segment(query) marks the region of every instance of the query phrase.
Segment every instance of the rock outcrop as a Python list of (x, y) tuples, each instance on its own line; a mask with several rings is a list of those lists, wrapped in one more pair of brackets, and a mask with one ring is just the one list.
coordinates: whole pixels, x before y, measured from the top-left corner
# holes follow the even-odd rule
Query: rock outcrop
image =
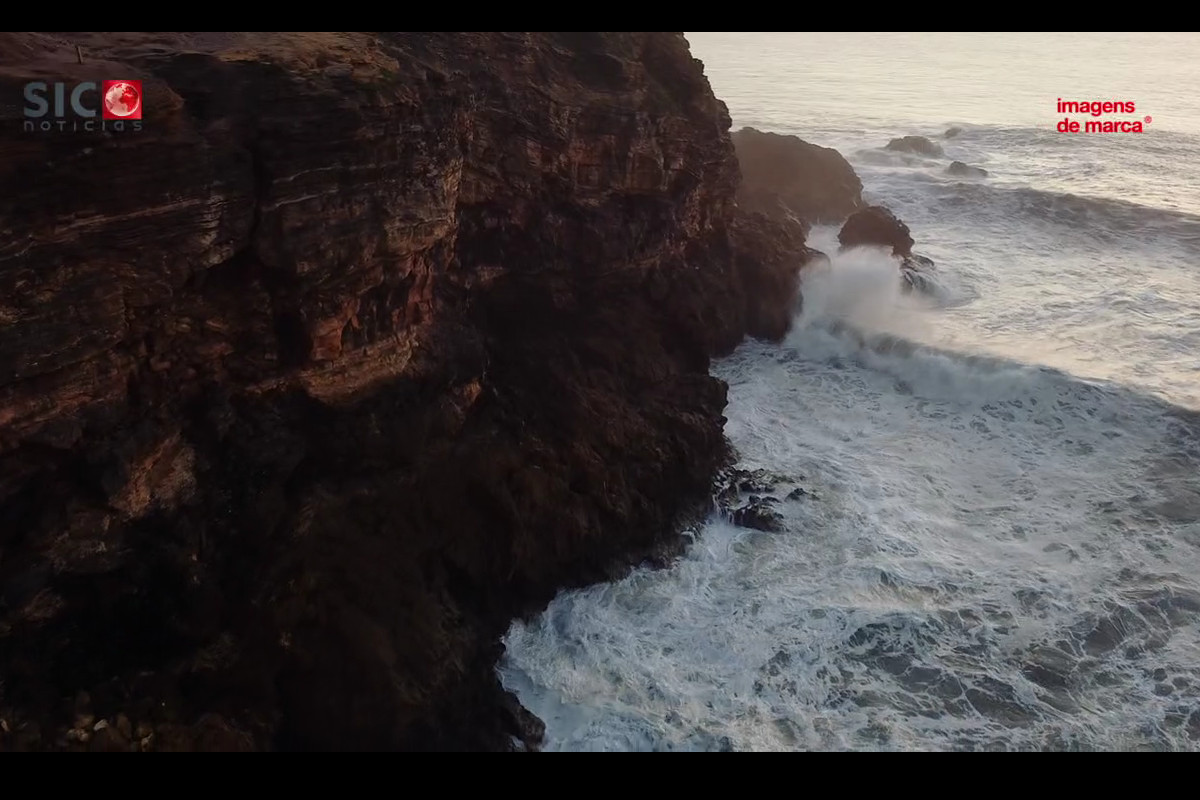
[(715, 99), (682, 34), (80, 34), (0, 38), (0, 90), (14, 98), (30, 78), (75, 82), (115, 76), (143, 80), (145, 120), (141, 131), (25, 133), (11, 115), (0, 121), (0, 681), (0, 749), (498, 748), (538, 738), (538, 723), (501, 690), (493, 670), (510, 618), (540, 607), (561, 587), (604, 579), (628, 563), (669, 553), (681, 524), (710, 497), (711, 476), (728, 455), (722, 432), (725, 385), (707, 374), (709, 355), (732, 348), (745, 332), (774, 338), (787, 329), (804, 231), (734, 211), (738, 174), (725, 106)]
[(972, 166), (960, 161), (954, 161), (947, 167), (947, 172), (952, 175), (962, 177), (973, 177), (980, 178), (988, 176), (988, 172), (982, 168)]
[(911, 254), (914, 242), (907, 225), (897, 218), (890, 209), (878, 205), (868, 207), (855, 213), (848, 219), (839, 232), (838, 239), (842, 249), (861, 246), (881, 246), (891, 248), (894, 255), (903, 257)]
[(907, 225), (897, 218), (891, 210), (882, 206), (870, 206), (852, 215), (839, 232), (838, 239), (842, 249), (865, 246), (890, 248), (891, 254), (898, 259), (902, 276), (909, 287), (932, 292), (935, 286), (932, 276), (935, 270), (934, 262), (927, 257), (913, 253), (914, 240)]
[(834, 149), (811, 144), (793, 136), (760, 131), (747, 126), (732, 135), (743, 178), (737, 195), (740, 208), (778, 218), (793, 217), (807, 224), (840, 222), (863, 205), (861, 181), (845, 158)]
[(910, 135), (893, 139), (886, 145), (886, 149), (895, 151), (912, 153), (932, 157), (944, 157), (944, 152), (940, 145), (923, 136)]

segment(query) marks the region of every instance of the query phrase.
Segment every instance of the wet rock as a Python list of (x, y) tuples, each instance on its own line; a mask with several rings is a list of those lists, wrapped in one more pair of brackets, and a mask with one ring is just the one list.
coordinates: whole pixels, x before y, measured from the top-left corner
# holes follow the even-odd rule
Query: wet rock
[(980, 178), (987, 177), (989, 173), (985, 169), (968, 165), (960, 161), (954, 161), (946, 168), (949, 174), (961, 177), (967, 177)]
[(944, 157), (944, 152), (940, 145), (923, 136), (915, 135), (910, 135), (893, 139), (886, 145), (886, 149), (895, 151), (912, 153), (932, 157)]
[(935, 263), (930, 258), (915, 254), (903, 257), (901, 264), (901, 273), (906, 285), (914, 290), (929, 294), (935, 294), (938, 288)]
[(744, 209), (763, 213), (771, 217), (792, 216), (808, 224), (838, 222), (862, 206), (862, 183), (847, 160), (837, 150), (808, 143), (794, 136), (766, 132), (747, 127), (732, 134), (742, 177), (738, 192), (738, 204)]
[(785, 478), (762, 469), (758, 469), (753, 471), (737, 473), (736, 488), (739, 493), (766, 493), (785, 481)]
[(907, 289), (913, 289), (927, 293), (936, 293), (937, 285), (935, 276), (936, 268), (932, 259), (912, 252), (914, 241), (907, 226), (884, 206), (871, 206), (851, 216), (839, 233), (839, 241), (844, 249), (861, 246), (875, 246), (888, 247), (899, 262), (901, 276)]
[(952, 126), (943, 133), (943, 137), (948, 139), (956, 137), (963, 133), (963, 128), (958, 126)]
[(895, 216), (891, 209), (877, 205), (868, 207), (853, 214), (842, 227), (838, 235), (839, 242), (844, 249), (860, 246), (881, 246), (890, 247), (896, 256), (911, 256), (914, 241), (907, 226)]
[(509, 734), (527, 750), (537, 750), (544, 738), (545, 730), (545, 723), (538, 717), (520, 704), (519, 700), (510, 692), (505, 691), (501, 701), (504, 712), (504, 723)]
[(721, 488), (716, 497), (718, 507), (735, 525), (770, 532), (778, 532), (785, 528), (783, 517), (778, 510), (779, 504), (785, 500), (794, 500), (809, 494), (806, 490), (796, 485), (797, 478), (791, 478), (759, 469), (747, 470), (735, 468), (727, 471), (720, 479)]
[(733, 510), (730, 518), (736, 526), (754, 529), (766, 532), (778, 532), (784, 529), (783, 519), (775, 507), (778, 502), (775, 498), (752, 497), (749, 502), (742, 506)]

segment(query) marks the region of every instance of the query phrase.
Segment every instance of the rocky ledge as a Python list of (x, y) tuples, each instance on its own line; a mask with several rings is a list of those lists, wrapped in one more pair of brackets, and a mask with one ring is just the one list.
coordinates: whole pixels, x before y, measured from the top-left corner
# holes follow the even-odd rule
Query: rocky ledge
[(777, 338), (788, 327), (805, 232), (736, 208), (738, 173), (725, 106), (716, 99), (681, 34), (0, 34), (0, 92), (16, 99), (27, 80), (141, 79), (145, 116), (140, 132), (25, 133), (11, 105), (0, 122), (0, 701), (0, 749), (496, 748), (536, 742), (539, 726), (495, 680), (500, 636), (514, 616), (539, 609), (559, 588), (604, 579), (631, 562), (668, 555), (682, 525), (708, 501), (713, 474), (726, 461), (724, 384), (708, 375), (709, 355), (730, 350), (745, 333)]

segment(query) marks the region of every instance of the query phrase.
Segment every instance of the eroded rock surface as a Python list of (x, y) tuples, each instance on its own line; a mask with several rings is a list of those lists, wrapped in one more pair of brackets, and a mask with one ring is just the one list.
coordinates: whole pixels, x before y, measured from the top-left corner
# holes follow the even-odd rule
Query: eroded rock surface
[(0, 91), (13, 98), (30, 78), (72, 81), (118, 76), (143, 80), (145, 119), (140, 133), (27, 134), (9, 117), (0, 137), (0, 613), (0, 749), (503, 748), (540, 730), (497, 685), (498, 638), (514, 615), (538, 608), (561, 587), (607, 578), (624, 565), (673, 547), (680, 524), (708, 500), (713, 472), (728, 456), (722, 431), (725, 385), (707, 374), (709, 355), (731, 349), (745, 333), (778, 337), (790, 318), (804, 232), (734, 215), (738, 172), (726, 114), (680, 34), (75, 34), (0, 34)]

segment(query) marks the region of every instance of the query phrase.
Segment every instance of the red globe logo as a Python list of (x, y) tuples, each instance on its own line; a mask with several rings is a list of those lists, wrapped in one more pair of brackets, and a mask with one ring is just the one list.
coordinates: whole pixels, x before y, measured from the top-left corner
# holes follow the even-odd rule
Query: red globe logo
[(142, 120), (142, 90), (141, 81), (135, 80), (111, 80), (103, 82), (101, 93), (103, 112), (103, 118), (107, 120)]

